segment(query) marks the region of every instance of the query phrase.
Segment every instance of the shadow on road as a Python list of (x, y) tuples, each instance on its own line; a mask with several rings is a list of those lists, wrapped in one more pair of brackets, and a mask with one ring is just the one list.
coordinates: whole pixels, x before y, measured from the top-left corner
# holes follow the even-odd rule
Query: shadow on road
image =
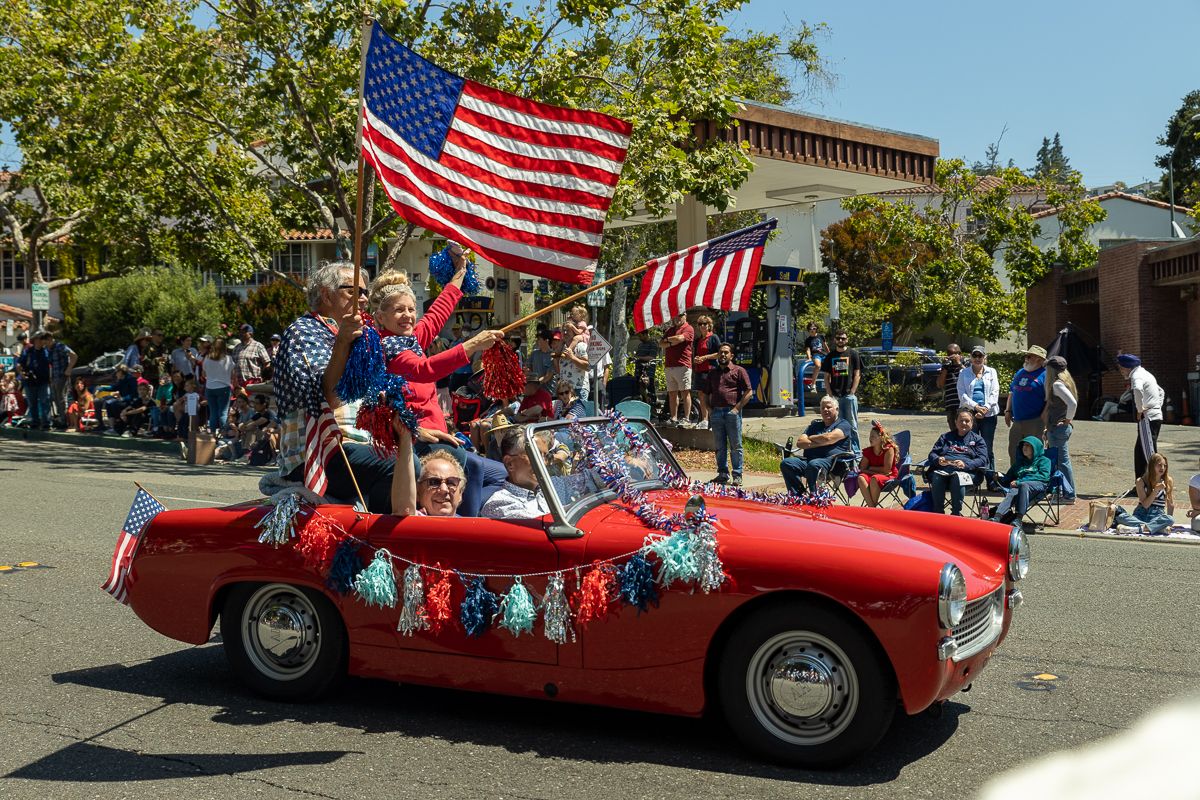
[(52, 469), (79, 469), (103, 472), (107, 474), (125, 474), (152, 471), (161, 475), (180, 477), (200, 478), (214, 476), (228, 476), (239, 473), (256, 478), (274, 467), (251, 467), (243, 463), (233, 464), (220, 463), (208, 466), (189, 465), (176, 456), (165, 453), (151, 453), (138, 451), (97, 448), (72, 447), (68, 445), (38, 448), (35, 456), (39, 465)]
[[(54, 682), (157, 698), (165, 702), (214, 707), (213, 722), (224, 725), (253, 726), (288, 722), (334, 724), (367, 734), (392, 734), (503, 748), (511, 752), (587, 762), (629, 764), (645, 763), (777, 780), (833, 786), (862, 786), (893, 781), (904, 767), (936, 751), (957, 729), (959, 716), (969, 711), (969, 706), (947, 702), (940, 718), (926, 713), (915, 717), (899, 716), (875, 751), (839, 771), (806, 771), (760, 762), (740, 748), (720, 720), (681, 718), (628, 711), (504, 697), (351, 678), (323, 702), (306, 705), (274, 703), (251, 695), (232, 677), (219, 646), (209, 645), (161, 656), (133, 666), (110, 665), (52, 675)], [(120, 767), (102, 767), (89, 757), (83, 767), (64, 757), (75, 745), (22, 769), (22, 777), (69, 778), (77, 769), (89, 775), (99, 770), (115, 781), (127, 777)], [(261, 756), (172, 756), (182, 761), (213, 760), (207, 767), (217, 773), (240, 769), (244, 758), (265, 767)], [(301, 755), (336, 758), (338, 753), (276, 755), (280, 759)]]

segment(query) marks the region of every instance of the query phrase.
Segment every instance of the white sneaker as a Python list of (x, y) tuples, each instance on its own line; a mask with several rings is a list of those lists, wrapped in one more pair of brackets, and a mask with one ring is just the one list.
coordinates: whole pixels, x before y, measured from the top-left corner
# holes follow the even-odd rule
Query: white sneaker
[(128, 439), (129, 438), (133, 438), (133, 434), (129, 431), (127, 430), (121, 434), (121, 437), (124, 438)]
[(705, 430), (709, 429), (709, 422), (706, 420), (702, 420), (704, 421), (697, 422), (694, 427), (701, 430)]

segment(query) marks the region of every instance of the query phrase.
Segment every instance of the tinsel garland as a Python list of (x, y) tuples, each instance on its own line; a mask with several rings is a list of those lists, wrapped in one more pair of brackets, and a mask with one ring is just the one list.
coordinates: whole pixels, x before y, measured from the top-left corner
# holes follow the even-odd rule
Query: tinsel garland
[(326, 580), (326, 584), (330, 590), (340, 594), (346, 594), (354, 588), (354, 581), (363, 568), (358, 552), (359, 544), (355, 539), (348, 537), (339, 544), (332, 561)]
[(430, 626), (427, 613), (424, 606), (425, 602), (425, 588), (419, 565), (411, 564), (405, 570), (403, 577), (402, 606), (397, 628), (404, 636), (410, 636), (417, 631), (428, 630)]
[[(455, 270), (449, 245), (429, 257), (429, 273), (440, 286), (445, 287), (455, 275)], [(478, 294), (480, 287), (476, 273), (474, 259), (468, 255), (466, 272), (461, 288), (464, 295), (470, 296)]]
[(467, 583), (465, 597), (460, 607), (460, 620), (468, 637), (478, 637), (487, 631), (493, 619), (498, 614), (498, 599), (496, 595), (487, 589), (485, 581), (482, 577), (477, 577)]
[(609, 563), (594, 562), (592, 567), (583, 578), (578, 593), (576, 623), (582, 627), (593, 621), (602, 621), (607, 619), (610, 614), (611, 607), (620, 597), (620, 587), (616, 565)]
[(435, 634), (440, 632), (453, 618), (451, 607), (451, 593), (450, 572), (441, 569), (440, 564), (435, 564), (433, 568), (439, 577), (429, 584), (426, 594), (426, 613), (430, 630)]
[(532, 597), (524, 585), (521, 576), (516, 576), (512, 585), (507, 593), (502, 597), (498, 614), (500, 618), (499, 625), (507, 630), (513, 635), (518, 637), (523, 633), (532, 633), (537, 614), (537, 609)]
[(561, 573), (554, 573), (548, 579), (546, 595), (543, 601), (544, 631), (546, 638), (559, 645), (575, 641), (575, 636), (572, 624), (570, 607), (564, 589), (563, 577)]
[(331, 563), (339, 545), (339, 538), (329, 520), (321, 515), (312, 514), (299, 531), (296, 548), (303, 558), (306, 566), (321, 575)]
[(643, 554), (639, 553), (634, 555), (623, 565), (617, 568), (621, 599), (626, 603), (637, 608), (639, 613), (648, 611), (650, 606), (659, 607), (659, 596), (654, 578), (653, 569)]
[(298, 493), (291, 492), (279, 495), (267, 501), (273, 505), (272, 510), (262, 517), (254, 527), (263, 529), (258, 539), (259, 542), (277, 547), (285, 543), (296, 535), (295, 519), (300, 510), (301, 498)]
[(481, 361), (484, 372), (483, 391), (487, 397), (499, 400), (508, 400), (522, 396), (525, 380), (517, 353), (506, 341), (500, 341), (483, 353)]
[(396, 586), (391, 554), (385, 549), (380, 549), (371, 563), (354, 579), (354, 588), (357, 595), (369, 606), (394, 607), (397, 601)]

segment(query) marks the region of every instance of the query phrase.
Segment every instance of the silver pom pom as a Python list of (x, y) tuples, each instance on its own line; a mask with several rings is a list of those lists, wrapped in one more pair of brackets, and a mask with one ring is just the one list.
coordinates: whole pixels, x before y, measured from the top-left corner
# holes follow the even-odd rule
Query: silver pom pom
[(296, 492), (278, 495), (270, 501), (275, 507), (254, 526), (263, 530), (257, 541), (264, 544), (268, 543), (277, 547), (287, 543), (289, 539), (296, 537), (295, 519), (301, 508), (301, 498)]
[(574, 643), (575, 639), (571, 617), (571, 611), (565, 595), (563, 578), (561, 573), (556, 573), (549, 578), (545, 597), (543, 602), (545, 635), (548, 639), (557, 644), (565, 644), (569, 640)]
[(403, 580), (402, 607), (397, 629), (403, 636), (411, 636), (416, 631), (428, 630), (430, 626), (424, 605), (425, 601), (425, 590), (424, 583), (419, 567), (413, 563), (404, 571)]
[(694, 556), (698, 567), (698, 582), (701, 589), (706, 594), (721, 588), (726, 579), (723, 564), (718, 554), (716, 532), (715, 527), (707, 520), (701, 520), (692, 533), (692, 543)]

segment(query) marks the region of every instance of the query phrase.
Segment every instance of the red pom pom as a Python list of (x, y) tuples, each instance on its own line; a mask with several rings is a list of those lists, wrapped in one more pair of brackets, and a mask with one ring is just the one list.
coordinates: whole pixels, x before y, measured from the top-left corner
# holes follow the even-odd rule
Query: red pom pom
[(302, 555), (306, 567), (322, 574), (326, 571), (333, 558), (340, 541), (336, 532), (328, 520), (314, 513), (299, 531), (296, 549)]
[(453, 618), (453, 612), (451, 606), (451, 584), (449, 571), (440, 571), (440, 564), (436, 564), (434, 568), (437, 572), (437, 579), (427, 583), (426, 602), (426, 610), (431, 631), (436, 634)]
[(581, 626), (595, 620), (603, 621), (609, 616), (611, 607), (619, 597), (619, 585), (616, 567), (612, 563), (596, 564), (583, 578), (576, 604), (577, 608), (576, 621)]
[(517, 353), (507, 342), (501, 341), (483, 353), (482, 360), (484, 375), (483, 388), (484, 394), (491, 398), (501, 400), (509, 400), (522, 396), (525, 380)]
[(361, 406), (358, 411), (355, 422), (355, 427), (369, 434), (371, 438), (371, 446), (376, 455), (381, 458), (386, 459), (394, 455), (397, 446), (394, 429), (392, 423), (393, 410), (389, 407), (384, 405), (376, 406)]

